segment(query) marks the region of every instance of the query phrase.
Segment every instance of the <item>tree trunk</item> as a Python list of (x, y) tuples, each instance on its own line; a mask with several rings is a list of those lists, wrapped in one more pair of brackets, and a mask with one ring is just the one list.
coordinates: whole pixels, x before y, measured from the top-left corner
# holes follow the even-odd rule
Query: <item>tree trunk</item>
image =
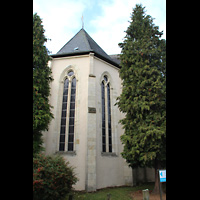
[(154, 189), (152, 193), (157, 194), (159, 194), (159, 179), (158, 170), (160, 166), (158, 161), (159, 160), (155, 159), (155, 182)]
[(144, 183), (147, 183), (147, 174), (146, 170), (147, 170), (145, 166), (143, 170), (144, 174)]
[(137, 168), (133, 169), (132, 167), (132, 176), (133, 182), (133, 186), (136, 186), (137, 184)]

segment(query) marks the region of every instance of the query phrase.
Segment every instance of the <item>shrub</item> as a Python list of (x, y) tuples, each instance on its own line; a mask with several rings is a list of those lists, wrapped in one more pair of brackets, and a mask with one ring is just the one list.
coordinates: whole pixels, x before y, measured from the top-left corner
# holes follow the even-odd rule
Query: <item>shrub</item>
[(78, 179), (77, 179), (75, 175), (74, 170), (70, 165), (69, 167), (69, 162), (65, 162), (63, 158), (60, 156), (46, 156), (42, 154), (38, 154), (34, 159), (33, 157), (33, 200), (60, 200), (64, 198), (71, 190), (72, 189), (72, 185), (76, 183)]

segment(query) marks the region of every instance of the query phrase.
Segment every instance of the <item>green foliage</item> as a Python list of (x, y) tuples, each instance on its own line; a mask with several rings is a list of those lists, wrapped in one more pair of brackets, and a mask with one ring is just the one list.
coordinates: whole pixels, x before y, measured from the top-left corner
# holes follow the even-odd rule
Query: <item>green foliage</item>
[(38, 154), (33, 160), (33, 200), (60, 200), (64, 198), (71, 190), (72, 189), (72, 185), (76, 183), (78, 179), (76, 177), (74, 173), (74, 168), (70, 167), (68, 162), (65, 162), (63, 158), (59, 156), (45, 156), (42, 154)]
[[(153, 184), (151, 183), (147, 183), (136, 187), (135, 186), (133, 187), (127, 186), (129, 187), (115, 187), (100, 189), (95, 192), (91, 192), (75, 191), (73, 193), (73, 200), (104, 200), (108, 199), (108, 194), (110, 194), (110, 200), (132, 200), (133, 198), (133, 193), (139, 190), (147, 189), (152, 190), (153, 188)], [(70, 198), (66, 197), (65, 200), (67, 200)]]
[(155, 167), (155, 163), (158, 163), (164, 167), (166, 158), (166, 52), (166, 44), (165, 40), (161, 39), (162, 32), (159, 32), (158, 27), (153, 24), (153, 20), (151, 16), (145, 14), (144, 7), (137, 4), (132, 13), (130, 25), (127, 29), (125, 38), (123, 42), (118, 45), (122, 48), (120, 76), (121, 77), (123, 86), (122, 93), (117, 99), (117, 104), (121, 112), (125, 113), (125, 118), (120, 121), (124, 129), (124, 133), (121, 137), (121, 140), (124, 145), (124, 149), (122, 155), (132, 168), (143, 167), (147, 166), (150, 167)]
[(50, 110), (51, 106), (50, 107), (49, 102), (48, 98), (50, 94), (50, 88), (49, 84), (53, 79), (51, 75), (51, 70), (48, 66), (47, 64), (50, 59), (48, 55), (48, 51), (44, 44), (47, 40), (44, 35), (44, 31), (41, 19), (40, 18), (37, 14), (34, 14), (33, 17), (33, 151), (34, 155), (40, 151), (41, 150), (42, 140), (41, 135), (42, 137), (41, 131), (44, 131), (48, 129), (48, 125), (50, 121), (53, 117), (53, 115)]

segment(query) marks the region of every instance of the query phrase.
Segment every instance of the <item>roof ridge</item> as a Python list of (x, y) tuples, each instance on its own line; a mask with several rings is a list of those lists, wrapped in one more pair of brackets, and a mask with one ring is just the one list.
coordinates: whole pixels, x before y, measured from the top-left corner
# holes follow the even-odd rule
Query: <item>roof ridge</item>
[(115, 63), (111, 57), (107, 54), (83, 28), (81, 28), (63, 47), (54, 55), (57, 57), (59, 57), (65, 55), (79, 54), (89, 52), (93, 52), (101, 58), (109, 62), (113, 63), (113, 62)]
[(64, 44), (62, 48), (57, 52), (57, 54), (71, 41), (77, 36), (82, 29), (80, 29), (80, 31), (75, 34), (68, 42)]
[[(85, 32), (87, 39), (89, 38), (98, 48), (102, 51), (105, 55), (106, 56), (111, 59), (109, 55), (103, 50), (91, 36), (83, 29), (84, 33)], [(94, 51), (96, 50), (92, 48), (92, 45), (88, 39), (88, 41), (90, 46), (90, 49)]]
[(87, 42), (85, 43), (87, 43), (90, 50), (93, 50), (91, 47), (90, 43), (89, 43), (87, 35), (89, 34), (82, 28), (81, 30), (83, 30), (83, 34), (84, 33), (86, 37), (84, 37), (88, 40), (86, 40)]

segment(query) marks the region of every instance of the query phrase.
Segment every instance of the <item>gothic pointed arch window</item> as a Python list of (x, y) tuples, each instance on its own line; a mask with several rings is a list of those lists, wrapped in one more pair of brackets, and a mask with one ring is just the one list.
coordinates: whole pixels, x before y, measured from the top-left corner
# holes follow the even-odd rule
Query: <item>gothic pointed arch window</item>
[(105, 74), (101, 83), (101, 89), (102, 107), (102, 152), (112, 152), (112, 134), (111, 117), (111, 106), (110, 89), (110, 83), (108, 78)]
[(59, 150), (60, 151), (70, 151), (74, 151), (74, 138), (75, 118), (75, 113), (76, 85), (76, 78), (73, 71), (71, 69), (67, 74), (67, 75), (64, 81), (62, 108), (61, 120), (60, 131)]

